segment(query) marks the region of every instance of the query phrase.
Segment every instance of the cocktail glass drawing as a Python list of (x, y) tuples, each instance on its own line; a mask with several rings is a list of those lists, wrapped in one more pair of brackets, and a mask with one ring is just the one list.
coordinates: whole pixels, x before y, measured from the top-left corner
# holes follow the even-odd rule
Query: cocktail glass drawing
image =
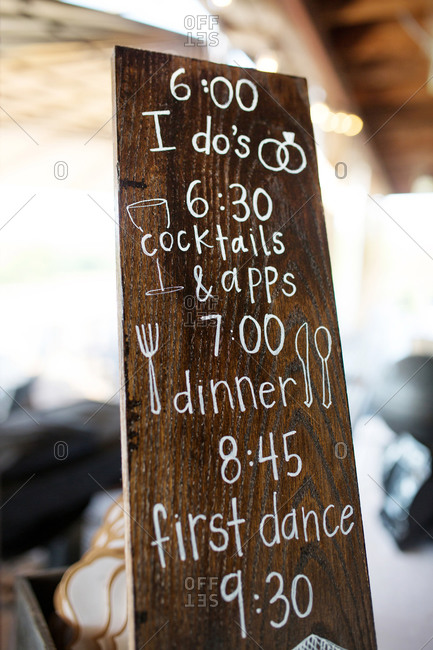
[[(170, 227), (170, 213), (167, 200), (163, 198), (158, 197), (151, 199), (146, 199), (135, 202), (127, 206), (127, 212), (130, 219), (134, 226), (144, 234), (142, 224), (149, 221), (143, 219), (144, 211), (152, 208), (152, 221), (156, 220), (159, 223), (166, 219), (165, 229), (168, 230)], [(164, 286), (161, 265), (156, 257), (156, 262), (158, 271), (159, 287), (149, 290), (145, 294), (145, 296), (166, 294), (182, 290), (184, 286)]]

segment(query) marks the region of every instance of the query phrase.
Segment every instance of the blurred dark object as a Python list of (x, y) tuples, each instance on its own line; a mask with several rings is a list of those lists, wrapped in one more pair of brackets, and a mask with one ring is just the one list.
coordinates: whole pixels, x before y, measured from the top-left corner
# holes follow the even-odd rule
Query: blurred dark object
[(396, 433), (410, 432), (415, 438), (433, 450), (433, 358), (419, 355), (407, 357), (389, 367), (385, 372), (375, 394), (375, 410), (377, 409), (389, 427)]
[(404, 550), (428, 539), (433, 540), (433, 475), (432, 471), (433, 429), (433, 358), (421, 356), (411, 356), (400, 361), (387, 369), (380, 387), (375, 396), (376, 408), (387, 424), (398, 435), (385, 449), (383, 459), (383, 485), (386, 492), (385, 500), (380, 514), (384, 524), (391, 533), (400, 548)]
[(12, 409), (8, 419), (0, 425), (0, 469), (2, 473), (2, 504), (1, 508), (2, 528), (1, 551), (6, 558), (23, 552), (36, 546), (52, 543), (56, 546), (56, 538), (67, 530), (71, 530), (94, 493), (119, 487), (121, 482), (120, 437), (120, 418), (118, 406), (89, 401), (83, 401), (69, 406), (49, 411)]
[(383, 486), (387, 493), (381, 511), (381, 518), (385, 526), (391, 533), (401, 549), (405, 550), (424, 540), (433, 539), (433, 483), (431, 450), (409, 434), (402, 434), (385, 449), (383, 460)]
[(21, 650), (54, 650), (61, 646), (55, 642), (56, 634), (56, 617), (53, 610), (53, 597), (55, 589), (60, 581), (63, 571), (57, 570), (53, 571), (36, 573), (30, 576), (20, 577), (16, 582), (17, 606), (17, 647)]

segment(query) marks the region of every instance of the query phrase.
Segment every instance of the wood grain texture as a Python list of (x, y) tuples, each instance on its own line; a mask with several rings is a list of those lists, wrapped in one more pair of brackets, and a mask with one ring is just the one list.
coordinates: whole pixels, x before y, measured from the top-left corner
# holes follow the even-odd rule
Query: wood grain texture
[[(312, 633), (350, 650), (371, 650), (376, 648), (345, 384), (327, 244), (305, 80), (124, 48), (116, 48), (115, 70), (122, 368), (122, 436), (125, 492), (131, 514), (127, 552), (132, 579), (132, 604), (135, 620), (135, 646), (164, 648), (293, 648)], [(292, 132), (306, 155), (307, 167), (298, 174), (267, 170), (256, 155), (260, 142), (267, 138), (282, 139), (282, 131)], [(246, 314), (263, 326), (267, 314), (277, 315), (284, 327), (284, 345), (279, 355), (270, 354), (263, 337), (257, 353), (247, 354), (241, 344), (238, 327)], [(238, 79), (254, 80), (259, 94), (258, 107), (250, 113), (240, 109), (235, 98), (225, 110), (216, 107), (202, 85), (221, 74), (235, 86)], [(296, 575), (306, 575), (314, 591), (310, 615), (299, 617), (291, 601), (289, 621), (278, 629), (270, 624), (284, 619), (285, 600), (273, 601), (280, 579), (268, 575), (277, 571), (284, 581), (284, 594), (291, 600), (291, 584)], [(170, 211), (172, 235), (184, 230), (182, 244), (191, 243), (189, 251), (162, 251), (157, 235), (167, 229), (162, 206), (137, 210), (132, 221), (126, 206), (155, 197), (166, 198)], [(150, 324), (159, 324), (159, 346), (152, 359), (161, 407), (159, 413), (151, 413), (149, 361), (141, 352), (135, 327)], [(231, 146), (227, 154), (196, 152), (191, 144), (194, 133), (205, 131), (207, 115), (212, 117), (212, 135), (227, 134)], [(247, 637), (241, 636), (238, 602), (223, 602), (220, 591), (223, 577), (241, 570)], [(223, 481), (219, 444), (223, 436), (231, 436), (236, 442), (242, 476), (231, 484)], [(328, 362), (332, 405), (323, 407), (323, 365), (313, 340), (318, 327), (327, 327), (333, 343)], [(265, 278), (265, 266), (276, 268), (278, 279), (269, 289), (269, 300), (263, 283), (256, 288), (254, 304), (248, 289), (249, 268), (255, 267)], [(281, 540), (267, 547), (259, 530), (262, 517), (273, 512), (276, 501)], [(254, 216), (252, 197), (256, 188), (263, 188), (273, 200), (272, 217), (262, 222)], [(209, 212), (201, 219), (194, 218), (187, 209), (186, 194), (192, 180), (201, 180), (191, 194), (208, 200)], [(304, 323), (308, 324), (312, 404), (308, 406), (302, 358)], [(228, 243), (225, 261), (216, 240), (219, 224), (228, 241), (243, 234), (248, 252), (233, 252)], [(170, 77), (179, 67), (186, 70), (176, 81), (189, 84), (191, 98), (177, 102), (170, 92)], [(186, 370), (190, 378), (193, 412), (178, 413), (173, 402), (177, 392), (186, 390)], [(159, 516), (166, 566), (162, 567), (152, 513), (155, 504), (162, 504), (168, 517)], [(216, 298), (201, 304), (196, 300), (195, 266), (203, 268), (203, 282)], [(158, 153), (154, 118), (141, 112), (169, 110), (160, 120), (163, 143), (177, 149)], [(283, 539), (281, 521), (294, 509), (297, 517), (299, 538)], [(230, 216), (244, 213), (241, 205), (232, 205), (242, 192), (231, 183), (245, 186), (252, 215), (241, 223)], [(274, 439), (278, 480), (274, 478), (271, 461), (258, 463), (259, 438), (263, 436), (263, 455), (269, 455), (270, 431)], [(237, 267), (240, 291), (225, 292), (220, 283), (223, 272)], [(242, 411), (235, 387), (237, 378), (249, 377), (255, 389), (257, 408), (247, 385), (242, 391), (246, 409)], [(354, 515), (343, 520), (343, 529), (330, 538), (323, 529), (323, 515), (326, 510), (328, 531), (334, 531), (347, 504), (353, 507)], [(282, 434), (291, 431), (287, 451), (302, 458), (302, 472), (292, 477), (297, 459), (285, 460)], [(164, 286), (183, 286), (184, 290), (162, 295), (145, 295), (159, 285), (157, 257)], [(221, 339), (217, 358), (214, 354), (216, 321), (202, 321), (202, 315), (221, 314)], [(194, 560), (187, 515), (205, 515), (195, 525), (198, 559)], [(250, 137), (250, 155), (241, 159), (234, 151), (239, 133)], [(217, 513), (222, 516), (213, 522), (227, 531), (228, 548), (220, 553), (211, 548), (223, 544), (225, 536), (209, 529), (210, 518)], [(296, 605), (302, 614), (308, 606), (307, 581), (299, 580)], [(210, 381), (225, 381), (232, 389), (233, 407), (223, 385), (217, 391), (217, 414), (211, 396)], [(205, 241), (215, 247), (196, 252), (193, 227), (207, 233)], [(242, 556), (236, 543), (232, 499), (245, 522), (238, 525)], [(181, 562), (174, 522), (181, 522), (186, 559)], [(268, 331), (270, 346), (278, 346), (279, 326), (274, 318)], [(154, 235), (145, 245), (158, 249), (154, 257), (144, 255), (140, 241), (145, 233)], [(319, 541), (312, 514), (303, 532), (302, 509), (318, 513)], [(274, 232), (279, 232), (286, 251), (279, 255), (271, 247)], [(245, 329), (247, 346), (255, 346), (254, 328), (249, 320)], [(291, 297), (282, 277), (288, 272), (297, 290)], [(262, 530), (269, 542), (275, 534), (271, 517)], [(226, 475), (233, 479), (238, 462), (232, 460)], [(198, 388), (202, 384), (205, 415), (201, 413)], [(257, 205), (263, 215), (267, 207), (262, 195)], [(260, 225), (271, 254), (261, 245)], [(199, 606), (198, 594), (206, 594), (206, 606)], [(259, 242), (254, 255), (250, 234)], [(208, 578), (204, 587), (199, 587), (199, 577)], [(286, 383), (283, 399), (279, 378)], [(292, 147), (292, 164), (299, 164)], [(292, 529), (287, 518), (285, 533)]]
[[(420, 176), (433, 174), (432, 118), (433, 112), (433, 98), (429, 88), (429, 57), (425, 53), (426, 43), (430, 42), (429, 31), (431, 7), (427, 0), (399, 0), (398, 5), (394, 1), (376, 2), (365, 0), (337, 3), (332, 0), (306, 0), (304, 4), (314, 25), (326, 43), (328, 54), (333, 61), (353, 103), (353, 109), (364, 121), (364, 128), (360, 136), (365, 144), (369, 143), (378, 157), (394, 192), (410, 192), (414, 182)], [(291, 1), (279, 0), (289, 19), (291, 8)], [(425, 125), (423, 136), (418, 138), (421, 123)], [(403, 138), (401, 134), (402, 128), (407, 135)]]

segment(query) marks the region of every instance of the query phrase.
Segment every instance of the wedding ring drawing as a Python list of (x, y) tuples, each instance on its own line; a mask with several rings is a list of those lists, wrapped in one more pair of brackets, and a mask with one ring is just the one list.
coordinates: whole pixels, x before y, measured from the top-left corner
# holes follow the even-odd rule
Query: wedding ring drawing
[[(294, 142), (295, 136), (295, 132), (283, 131), (283, 141), (271, 138), (264, 139), (260, 144), (258, 148), (258, 156), (263, 166), (270, 170), (279, 172), (283, 170), (290, 174), (297, 174), (304, 170), (307, 164), (305, 152), (301, 146)], [(275, 155), (278, 165), (272, 165), (265, 161), (263, 157), (263, 147), (270, 144), (277, 146)], [(290, 155), (289, 148), (291, 147), (295, 148), (299, 153), (301, 160), (299, 166), (293, 169), (289, 168)]]

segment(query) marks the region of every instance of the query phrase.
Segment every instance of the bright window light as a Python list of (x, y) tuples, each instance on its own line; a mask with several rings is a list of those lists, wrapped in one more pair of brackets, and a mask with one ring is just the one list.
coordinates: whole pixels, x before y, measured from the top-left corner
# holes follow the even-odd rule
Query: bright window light
[(212, 3), (215, 7), (222, 8), (228, 7), (232, 2), (232, 0), (211, 0)]
[(271, 53), (263, 53), (257, 58), (256, 63), (257, 69), (266, 72), (270, 72), (275, 73), (278, 69), (278, 61), (275, 55)]
[[(62, 0), (63, 2), (108, 13), (118, 14), (124, 18), (173, 32), (183, 34), (199, 31), (206, 31), (206, 27), (199, 26), (195, 29), (191, 29), (185, 25), (186, 17), (210, 16), (209, 11), (197, 0), (184, 0), (180, 2), (176, 0), (158, 0), (154, 2), (145, 2), (134, 0)], [(218, 31), (218, 25), (212, 27), (213, 31)]]

